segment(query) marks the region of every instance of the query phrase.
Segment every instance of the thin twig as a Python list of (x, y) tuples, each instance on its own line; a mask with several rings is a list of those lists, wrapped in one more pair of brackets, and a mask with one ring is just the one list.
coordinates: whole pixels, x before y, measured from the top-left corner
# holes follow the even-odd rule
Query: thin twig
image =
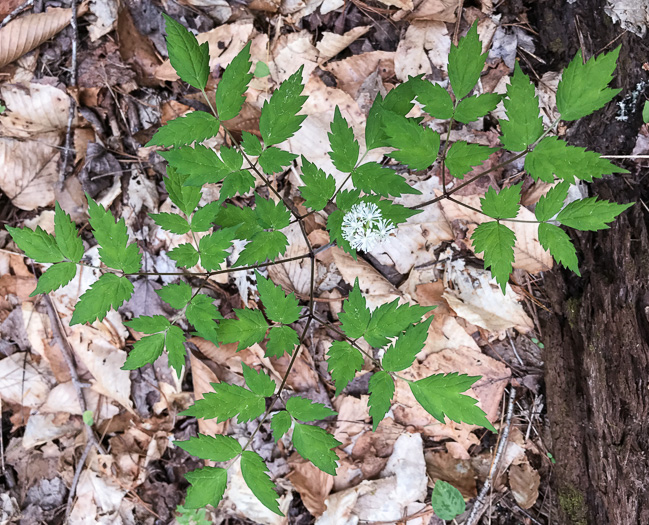
[[(87, 410), (87, 404), (82, 389), (82, 384), (79, 378), (73, 358), (73, 351), (66, 337), (63, 332), (63, 327), (59, 316), (53, 304), (49, 294), (44, 294), (45, 303), (47, 308), (53, 335), (54, 338), (61, 350), (62, 355), (68, 368), (74, 388), (76, 392), (82, 414)], [(104, 449), (97, 439), (91, 426), (84, 421), (88, 440), (91, 443), (103, 454), (105, 453)]]
[[(78, 39), (77, 0), (71, 0), (71, 17), (72, 39), (71, 59), (69, 88), (76, 93), (77, 83), (77, 55)], [(69, 162), (70, 153), (72, 150), (72, 137), (73, 131), (72, 127), (76, 111), (76, 100), (74, 96), (69, 96), (70, 103), (67, 123), (65, 144), (59, 177), (59, 184), (62, 185), (64, 180)]]
[(505, 426), (502, 432), (495, 457), (490, 469), (489, 474), (475, 502), (465, 525), (474, 525), (482, 514), (481, 509), (484, 503), (485, 497), (491, 486), (494, 474), (500, 461), (502, 455), (507, 445), (509, 432), (511, 427), (511, 423), (516, 395), (516, 389), (511, 386), (509, 401), (506, 418)]
[(66, 506), (65, 521), (67, 522), (72, 509), (72, 505), (76, 494), (76, 490), (80, 476), (82, 472), (88, 455), (93, 445), (92, 441), (88, 441), (85, 447), (81, 457), (78, 462), (76, 467), (73, 479), (69, 490), (69, 494)]
[(0, 23), (0, 29), (6, 25), (10, 22), (19, 14), (23, 11), (32, 6), (35, 0), (26, 0), (24, 3), (16, 8), (3, 19)]

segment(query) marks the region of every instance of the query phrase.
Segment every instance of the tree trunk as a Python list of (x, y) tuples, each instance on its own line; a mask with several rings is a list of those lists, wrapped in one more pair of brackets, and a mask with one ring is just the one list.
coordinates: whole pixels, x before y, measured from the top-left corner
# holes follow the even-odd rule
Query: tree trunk
[[(621, 202), (638, 202), (617, 219), (609, 230), (572, 235), (580, 255), (581, 278), (557, 269), (546, 276), (544, 288), (549, 297), (551, 312), (541, 320), (545, 349), (547, 401), (553, 442), (551, 449), (557, 461), (554, 482), (563, 524), (628, 525), (649, 524), (649, 214), (643, 202), (649, 202), (649, 179), (647, 169), (628, 164), (631, 173), (606, 177), (592, 185), (591, 193), (605, 199)], [(641, 113), (647, 90), (642, 91), (627, 121), (614, 120), (619, 108), (616, 103), (635, 89), (638, 82), (648, 79), (642, 66), (649, 58), (647, 41), (628, 32), (611, 44), (625, 30), (613, 24), (604, 11), (605, 0), (578, 0), (573, 5), (561, 0), (541, 0), (529, 4), (529, 16), (539, 32), (541, 48), (536, 51), (548, 61), (548, 68), (556, 70), (564, 66), (580, 47), (586, 58), (621, 44), (622, 48), (613, 86), (622, 88), (622, 93), (605, 109), (571, 127), (568, 136), (569, 142), (608, 154), (630, 154), (641, 123)]]

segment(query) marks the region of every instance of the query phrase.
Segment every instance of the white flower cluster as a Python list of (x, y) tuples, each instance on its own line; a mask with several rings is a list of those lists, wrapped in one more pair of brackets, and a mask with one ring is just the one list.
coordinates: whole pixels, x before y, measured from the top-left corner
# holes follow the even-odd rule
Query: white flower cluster
[(378, 244), (386, 239), (395, 228), (393, 224), (390, 220), (383, 219), (381, 212), (376, 204), (362, 202), (353, 206), (349, 212), (345, 214), (342, 224), (342, 235), (344, 239), (348, 241), (353, 249), (369, 252)]

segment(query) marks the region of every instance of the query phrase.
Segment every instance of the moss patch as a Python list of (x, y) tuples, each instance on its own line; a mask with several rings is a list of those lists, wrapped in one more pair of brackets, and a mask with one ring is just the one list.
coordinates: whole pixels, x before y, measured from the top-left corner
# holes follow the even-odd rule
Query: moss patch
[(562, 509), (568, 519), (575, 525), (587, 525), (587, 513), (583, 494), (577, 490), (574, 486), (568, 485), (559, 491), (559, 502)]

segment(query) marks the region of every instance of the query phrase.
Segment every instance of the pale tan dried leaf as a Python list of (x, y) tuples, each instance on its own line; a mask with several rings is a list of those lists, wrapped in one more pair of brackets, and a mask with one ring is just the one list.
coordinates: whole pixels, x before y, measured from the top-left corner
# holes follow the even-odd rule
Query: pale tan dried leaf
[(7, 112), (0, 117), (0, 131), (4, 136), (23, 137), (28, 137), (38, 134), (66, 130), (69, 111), (69, 97), (65, 92), (53, 86), (42, 84), (31, 84), (27, 86), (16, 84), (7, 84), (0, 87), (0, 93), (7, 107)]
[(52, 205), (55, 197), (54, 187), (58, 179), (58, 172), (57, 168), (59, 152), (54, 146), (59, 144), (59, 137), (57, 133), (54, 137), (42, 135), (39, 142), (31, 141), (23, 141), (7, 138), (0, 138), (0, 188), (11, 200), (16, 207), (26, 210), (31, 210)]
[(410, 11), (414, 8), (413, 0), (380, 0), (381, 3), (387, 6), (393, 6), (402, 9)]
[(346, 0), (324, 0), (320, 8), (320, 14), (324, 15), (339, 8), (343, 6)]
[[(211, 369), (190, 351), (189, 353), (195, 400), (203, 399), (205, 393), (214, 391), (210, 384), (219, 382), (218, 378)], [(212, 435), (219, 434), (223, 434), (227, 427), (227, 422), (217, 423), (215, 419), (203, 419), (198, 419), (199, 431), (204, 434)]]
[(418, 0), (413, 11), (409, 13), (404, 11), (399, 13), (400, 17), (394, 17), (399, 19), (404, 18), (411, 21), (418, 20), (440, 21), (441, 22), (454, 23), (456, 20), (456, 12), (459, 4), (458, 0)]
[[(44, 13), (29, 14), (14, 20), (0, 30), (0, 41), (2, 45), (0, 49), (0, 68), (36, 48), (59, 32), (69, 24), (71, 19), (71, 9), (51, 8)], [(85, 13), (86, 7), (79, 8), (79, 15)]]
[(301, 66), (304, 66), (303, 78), (307, 80), (318, 64), (318, 58), (319, 54), (318, 50), (312, 43), (313, 38), (312, 34), (305, 30), (303, 31), (281, 35), (274, 43), (271, 50), (272, 61), (269, 65), (270, 73), (273, 80), (277, 83), (283, 82)]
[(511, 466), (509, 470), (509, 482), (512, 493), (518, 505), (524, 509), (529, 509), (534, 505), (539, 496), (540, 474), (528, 463), (522, 463), (524, 464)]
[(525, 312), (520, 302), (520, 298), (509, 285), (504, 295), (488, 271), (465, 265), (463, 260), (457, 260), (448, 263), (446, 267), (445, 281), (453, 285), (448, 284), (443, 297), (458, 316), (463, 318), (472, 324), (493, 332), (499, 332), (513, 327), (524, 333), (534, 328), (533, 322)]
[[(452, 240), (454, 237), (452, 228), (439, 206), (430, 205), (423, 208), (423, 212), (409, 218), (406, 222), (398, 225), (396, 234), (390, 237), (373, 249), (371, 253), (381, 264), (394, 267), (399, 273), (407, 274), (414, 268), (435, 262), (435, 250), (443, 242)], [(435, 196), (435, 190), (441, 187), (436, 177), (413, 184), (413, 187), (421, 191), (423, 195), (405, 195), (401, 198), (395, 199), (395, 203), (410, 207), (427, 200)]]
[(325, 32), (321, 40), (316, 45), (316, 47), (319, 52), (318, 62), (321, 64), (329, 60), (334, 57), (353, 42), (368, 32), (371, 26), (357, 26), (341, 35), (330, 32)]
[(472, 498), (477, 495), (476, 478), (476, 474), (469, 459), (457, 459), (447, 452), (439, 452), (432, 450), (425, 451), (425, 457), (428, 475), (431, 480), (435, 480), (440, 479), (451, 484), (460, 491), (465, 498)]
[(373, 72), (377, 71), (383, 80), (386, 80), (394, 75), (394, 58), (395, 52), (379, 51), (371, 51), (326, 64), (322, 65), (321, 68), (326, 70), (333, 74), (336, 78), (338, 88), (343, 90), (352, 97), (356, 98), (359, 89), (363, 83)]
[(317, 468), (310, 461), (306, 461), (297, 454), (293, 454), (287, 461), (291, 469), (287, 477), (300, 495), (305, 506), (313, 516), (317, 517), (323, 514), (326, 509), (325, 500), (332, 490), (334, 483), (334, 476), (326, 473)]
[(411, 76), (422, 74), (430, 74), (432, 70), (431, 64), (439, 69), (446, 70), (451, 40), (446, 26), (443, 22), (429, 21), (417, 21), (409, 25), (404, 39), (399, 42), (395, 57), (395, 70), (397, 77), (404, 82)]
[(20, 406), (37, 408), (45, 401), (54, 382), (46, 365), (32, 362), (28, 355), (22, 352), (18, 352), (0, 360), (0, 396), (3, 401), (14, 403)]
[(91, 23), (87, 26), (90, 39), (92, 43), (113, 30), (117, 21), (118, 11), (118, 4), (117, 0), (91, 0), (89, 7), (90, 12), (94, 17), (94, 21), (91, 17)]

